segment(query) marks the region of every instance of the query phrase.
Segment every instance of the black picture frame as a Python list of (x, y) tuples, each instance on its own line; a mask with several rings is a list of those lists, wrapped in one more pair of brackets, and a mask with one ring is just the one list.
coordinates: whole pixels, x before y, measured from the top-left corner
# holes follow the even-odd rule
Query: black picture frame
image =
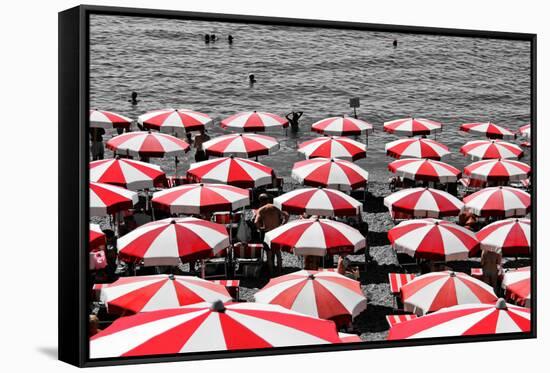
[[(536, 96), (537, 88), (537, 38), (536, 34), (374, 24), (365, 23), (220, 14), (163, 10), (81, 5), (59, 13), (59, 225), (59, 274), (59, 329), (58, 334), (59, 360), (80, 367), (85, 367), (239, 357), (337, 351), (395, 347), (535, 338), (537, 329), (537, 291), (536, 284), (537, 262), (536, 238), (537, 222), (537, 171), (536, 167), (537, 117)], [(220, 351), (170, 355), (161, 355), (125, 358), (88, 359), (87, 308), (89, 295), (85, 290), (90, 281), (87, 269), (87, 250), (89, 229), (88, 218), (88, 159), (89, 149), (87, 132), (89, 103), (89, 16), (96, 15), (135, 16), (224, 22), (249, 23), (289, 26), (317, 27), (468, 37), (529, 41), (531, 46), (531, 103), (532, 145), (530, 149), (532, 164), (532, 229), (531, 234), (532, 248), (532, 305), (531, 332), (460, 337), (451, 337), (394, 341), (381, 341), (315, 346), (302, 346), (256, 350)]]

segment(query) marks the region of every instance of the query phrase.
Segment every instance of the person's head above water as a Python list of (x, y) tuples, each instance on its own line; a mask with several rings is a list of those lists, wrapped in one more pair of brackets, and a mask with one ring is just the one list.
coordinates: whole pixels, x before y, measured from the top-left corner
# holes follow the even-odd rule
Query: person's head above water
[(131, 97), (134, 102), (137, 98), (138, 96), (138, 93), (134, 91), (131, 93)]
[(205, 34), (204, 39), (207, 44), (210, 40), (210, 36), (209, 34)]
[(269, 194), (263, 193), (259, 195), (258, 199), (260, 203), (262, 206), (270, 202)]
[(232, 43), (233, 41), (233, 37), (230, 33), (227, 38), (229, 43)]
[(216, 35), (214, 33), (210, 35), (210, 39), (213, 41), (217, 40), (216, 39)]
[(254, 74), (250, 74), (249, 77), (249, 82), (252, 84), (256, 82), (255, 76)]

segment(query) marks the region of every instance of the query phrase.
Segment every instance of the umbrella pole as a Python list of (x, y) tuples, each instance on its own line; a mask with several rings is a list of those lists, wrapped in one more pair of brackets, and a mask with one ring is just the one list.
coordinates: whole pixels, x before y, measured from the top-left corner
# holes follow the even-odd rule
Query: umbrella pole
[(145, 196), (146, 200), (145, 209), (146, 212), (149, 211), (149, 191), (147, 188), (143, 191), (145, 191)]
[(177, 168), (178, 162), (178, 158), (176, 155), (175, 160), (175, 172), (174, 174), (176, 180), (177, 177)]
[(204, 279), (205, 277), (205, 260), (203, 259), (201, 259), (201, 278)]

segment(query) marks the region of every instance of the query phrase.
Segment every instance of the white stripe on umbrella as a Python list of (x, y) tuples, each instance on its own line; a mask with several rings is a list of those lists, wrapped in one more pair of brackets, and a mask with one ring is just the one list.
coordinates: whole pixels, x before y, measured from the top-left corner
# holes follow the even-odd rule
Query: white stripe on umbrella
[(280, 146), (278, 142), (275, 138), (269, 136), (254, 134), (230, 134), (228, 135), (220, 136), (203, 143), (203, 148), (207, 155), (221, 157), (225, 156), (246, 157), (253, 157), (270, 154), (279, 149)]
[(406, 139), (400, 139), (386, 144), (385, 147), (386, 154), (397, 159), (404, 157), (417, 158), (422, 158), (440, 160), (445, 156), (450, 154), (448, 147), (434, 140), (421, 138), (422, 139), (412, 138), (408, 138)]
[(334, 117), (326, 118), (312, 124), (311, 131), (327, 135), (345, 136), (349, 136), (365, 134), (369, 134), (373, 132), (373, 125), (365, 121), (349, 117), (342, 116), (340, 117)]
[(147, 355), (222, 350), (254, 349), (263, 348), (334, 343), (341, 343), (333, 322), (319, 319), (294, 312), (279, 306), (255, 303), (237, 303), (224, 305), (220, 303), (200, 303), (179, 308), (142, 313), (117, 319), (113, 324), (90, 339), (90, 358)]
[(136, 190), (152, 188), (156, 185), (161, 184), (166, 180), (164, 171), (159, 166), (147, 163), (129, 159), (122, 159), (117, 158), (113, 159), (107, 159), (90, 162), (90, 180), (94, 182), (101, 182), (120, 186), (132, 190)]
[(410, 215), (414, 217), (432, 217), (434, 218), (446, 216), (457, 216), (463, 207), (463, 203), (459, 199), (448, 193), (437, 189), (427, 188), (412, 188), (398, 191), (384, 198), (384, 205), (391, 211)]
[(91, 109), (89, 115), (89, 122), (90, 128), (101, 128), (105, 129), (116, 128), (129, 128), (131, 124), (132, 119), (116, 113), (95, 109)]
[(107, 216), (123, 210), (132, 208), (138, 201), (138, 193), (113, 185), (101, 183), (90, 182), (89, 191), (90, 216)]
[(145, 128), (158, 130), (164, 133), (175, 134), (182, 137), (186, 132), (197, 131), (204, 129), (206, 125), (213, 121), (207, 114), (187, 109), (175, 109), (169, 108), (167, 109), (155, 110), (146, 113), (138, 117), (138, 123), (142, 124)]
[(461, 172), (456, 168), (446, 163), (429, 159), (403, 159), (394, 161), (387, 166), (389, 170), (406, 179), (426, 181), (432, 181), (442, 183), (450, 183), (455, 182), (460, 178)]
[(221, 121), (221, 127), (243, 132), (262, 132), (276, 128), (286, 128), (289, 124), (287, 120), (274, 114), (265, 112), (254, 111), (252, 112), (241, 112), (233, 115)]
[(473, 159), (481, 160), (486, 159), (520, 159), (523, 155), (523, 150), (517, 145), (507, 142), (499, 140), (475, 140), (468, 142), (459, 149), (461, 153), (470, 157)]
[(502, 282), (502, 288), (506, 290), (507, 297), (516, 303), (521, 306), (530, 307), (531, 295), (531, 266), (515, 269), (511, 269), (505, 272)]
[(297, 162), (294, 165), (291, 173), (291, 177), (298, 182), (305, 185), (318, 186), (344, 190), (348, 190), (366, 187), (368, 180), (368, 172), (365, 170), (349, 161), (334, 159), (315, 158), (308, 160)]
[(300, 214), (305, 213), (310, 215), (331, 216), (356, 216), (362, 212), (362, 203), (350, 196), (340, 191), (330, 189), (316, 188), (303, 188), (288, 192), (274, 199), (273, 204), (280, 209), (295, 214)]
[(218, 211), (233, 211), (242, 207), (249, 205), (249, 191), (247, 190), (223, 184), (188, 184), (160, 191), (153, 194), (152, 202), (154, 207), (172, 214), (200, 214)]
[(366, 145), (354, 140), (344, 137), (326, 136), (328, 137), (320, 137), (300, 143), (297, 151), (304, 154), (307, 159), (315, 158), (335, 158), (353, 161), (366, 157)]
[(196, 181), (201, 182), (223, 183), (245, 188), (253, 188), (265, 185), (272, 184), (274, 174), (272, 169), (260, 163), (246, 159), (234, 157), (225, 157), (204, 161), (192, 164), (187, 172), (188, 177)]
[(490, 216), (519, 217), (524, 216), (530, 211), (531, 203), (531, 198), (530, 194), (520, 189), (509, 187), (504, 187), (495, 187), (485, 188), (468, 196), (464, 197), (464, 207), (471, 210), (475, 215), (487, 217)]
[(531, 168), (528, 164), (514, 160), (500, 159), (491, 159), (487, 160), (483, 160), (472, 163), (464, 168), (464, 174), (473, 179), (487, 181), (519, 181), (527, 179), (531, 173)]
[(529, 255), (531, 246), (530, 240), (531, 234), (531, 223), (530, 219), (512, 218), (500, 221), (497, 221), (486, 226), (479, 231), (476, 235), (480, 242), (481, 249), (493, 251), (500, 253), (504, 256), (518, 256)]
[(395, 120), (385, 122), (383, 126), (385, 132), (392, 133), (392, 134), (409, 136), (424, 135), (440, 132), (442, 131), (442, 127), (441, 123), (432, 120), (421, 118), (404, 118)]
[(502, 139), (509, 140), (515, 138), (515, 134), (511, 131), (507, 129), (490, 122), (476, 122), (474, 123), (467, 123), (460, 126), (460, 131), (468, 132), (485, 135), (486, 137), (494, 139)]
[(106, 142), (106, 147), (116, 153), (123, 155), (150, 157), (182, 156), (189, 151), (189, 145), (184, 141), (169, 135), (158, 133), (152, 133), (145, 131), (127, 133), (114, 137)]

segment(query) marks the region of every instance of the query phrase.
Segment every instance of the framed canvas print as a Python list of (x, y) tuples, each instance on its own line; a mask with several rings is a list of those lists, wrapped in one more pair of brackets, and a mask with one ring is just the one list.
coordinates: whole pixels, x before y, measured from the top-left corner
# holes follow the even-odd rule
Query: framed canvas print
[(536, 337), (536, 241), (536, 136), (536, 35), (527, 34), (123, 8), (80, 6), (59, 13), (59, 358), (73, 365), (90, 366), (312, 352), (531, 338)]

